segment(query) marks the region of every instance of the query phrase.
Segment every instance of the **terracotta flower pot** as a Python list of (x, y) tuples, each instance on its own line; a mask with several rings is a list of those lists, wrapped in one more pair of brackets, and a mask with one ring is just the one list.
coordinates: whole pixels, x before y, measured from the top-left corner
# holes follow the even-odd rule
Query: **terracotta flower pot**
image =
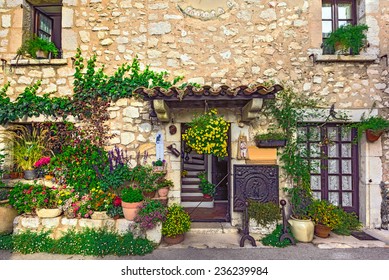
[(374, 142), (378, 140), (383, 133), (383, 131), (375, 132), (371, 131), (373, 130), (368, 129), (367, 131), (366, 129), (366, 138), (368, 142)]
[(143, 195), (145, 198), (154, 198), (156, 194), (156, 191), (146, 192), (144, 190)]
[(203, 198), (207, 199), (211, 199), (213, 197), (211, 195), (207, 194), (203, 194)]
[(181, 234), (174, 237), (170, 237), (166, 236), (163, 237), (164, 242), (170, 245), (178, 244), (184, 241), (185, 237), (185, 235), (183, 234)]
[(169, 190), (169, 188), (160, 188), (162, 189), (158, 189), (158, 193), (159, 197), (167, 197)]
[(123, 213), (126, 220), (132, 221), (134, 220), (139, 210), (139, 208), (142, 204), (144, 202), (133, 202), (135, 203), (123, 202), (122, 200), (121, 204), (123, 209)]
[(331, 228), (327, 226), (320, 224), (316, 224), (315, 227), (314, 231), (316, 236), (323, 238), (328, 238), (331, 231)]

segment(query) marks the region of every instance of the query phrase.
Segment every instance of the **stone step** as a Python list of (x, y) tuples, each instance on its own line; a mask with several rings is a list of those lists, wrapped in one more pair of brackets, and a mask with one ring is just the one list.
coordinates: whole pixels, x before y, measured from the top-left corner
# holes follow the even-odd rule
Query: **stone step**
[(192, 222), (191, 227), (192, 228), (188, 231), (191, 233), (198, 234), (222, 234), (239, 233), (239, 228), (233, 226), (229, 223), (225, 222)]
[(213, 208), (214, 206), (214, 201), (204, 201), (200, 202), (196, 201), (181, 201), (181, 206), (183, 206), (185, 208), (191, 208), (195, 207), (200, 208)]
[(198, 188), (194, 187), (191, 186), (190, 188), (183, 188), (181, 192), (184, 194), (189, 193), (201, 193), (201, 190), (197, 187)]
[(192, 171), (197, 171), (195, 172), (205, 171), (204, 165), (193, 165), (185, 163), (184, 162), (184, 166), (183, 169), (189, 171), (187, 172)]
[(182, 178), (182, 184), (192, 184), (190, 185), (197, 184), (197, 186), (200, 182), (200, 179), (198, 178), (192, 178), (184, 177), (186, 178)]

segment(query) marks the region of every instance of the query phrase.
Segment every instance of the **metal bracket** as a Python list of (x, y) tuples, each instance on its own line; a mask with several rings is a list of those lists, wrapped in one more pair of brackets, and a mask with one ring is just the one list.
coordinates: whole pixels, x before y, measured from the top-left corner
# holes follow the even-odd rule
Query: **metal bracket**
[(312, 60), (313, 65), (311, 66), (314, 66), (316, 62), (316, 55), (312, 53), (312, 54), (309, 55), (309, 58), (313, 59)]
[(386, 65), (388, 68), (388, 54), (384, 54), (386, 55), (382, 55), (380, 58), (381, 61), (383, 59), (384, 57), (386, 61)]

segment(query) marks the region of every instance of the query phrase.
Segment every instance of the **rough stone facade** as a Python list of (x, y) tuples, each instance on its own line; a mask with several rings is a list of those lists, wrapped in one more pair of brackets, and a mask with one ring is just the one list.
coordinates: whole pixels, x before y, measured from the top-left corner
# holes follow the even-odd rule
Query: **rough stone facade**
[[(62, 17), (62, 38), (63, 60), (54, 60), (45, 65), (15, 65), (11, 61), (22, 41), (23, 27), (23, 0), (5, 0), (0, 3), (0, 55), (6, 62), (0, 72), (0, 85), (11, 81), (10, 97), (15, 98), (25, 87), (38, 79), (42, 80), (41, 93), (52, 92), (57, 95), (68, 95), (72, 93), (72, 76), (74, 72), (71, 59), (75, 54), (77, 47), (81, 48), (85, 57), (96, 54), (99, 62), (111, 73), (122, 63), (129, 63), (137, 55), (142, 65), (149, 65), (155, 70), (167, 70), (172, 76), (183, 75), (187, 80), (216, 87), (223, 84), (234, 86), (270, 81), (287, 82), (298, 91), (323, 98), (329, 106), (335, 103), (336, 109), (349, 109), (357, 115), (364, 110), (376, 107), (379, 114), (388, 115), (387, 109), (389, 100), (388, 69), (385, 59), (379, 57), (389, 52), (389, 2), (385, 0), (358, 0), (358, 20), (369, 24), (368, 39), (370, 46), (360, 57), (360, 61), (329, 61), (324, 58), (320, 59), (321, 49), (321, 0), (287, 0), (283, 1), (235, 0), (232, 8), (213, 20), (202, 20), (185, 15), (176, 7), (180, 0), (158, 1), (116, 0), (63, 0)], [(380, 180), (389, 181), (389, 136), (385, 135), (379, 144), (368, 144), (362, 139), (360, 157), (361, 189), (360, 193), (362, 220), (367, 226), (375, 227), (380, 223), (374, 208), (379, 199), (379, 185)], [(120, 144), (135, 152), (140, 149), (146, 149), (148, 143), (153, 142), (157, 131), (168, 129), (162, 125), (151, 125), (148, 114), (148, 104), (133, 100), (121, 100), (111, 107), (111, 128), (117, 135), (110, 144)], [(232, 125), (232, 147), (236, 146), (238, 134), (243, 131), (252, 137), (258, 127), (256, 123), (238, 127), (239, 116)], [(170, 161), (170, 177), (178, 183), (171, 194), (179, 200), (180, 162), (172, 157)], [(166, 132), (167, 143), (180, 143), (179, 132), (173, 137)], [(186, 115), (176, 114), (175, 120), (181, 122), (193, 114), (189, 111)], [(232, 155), (232, 163), (239, 162)]]

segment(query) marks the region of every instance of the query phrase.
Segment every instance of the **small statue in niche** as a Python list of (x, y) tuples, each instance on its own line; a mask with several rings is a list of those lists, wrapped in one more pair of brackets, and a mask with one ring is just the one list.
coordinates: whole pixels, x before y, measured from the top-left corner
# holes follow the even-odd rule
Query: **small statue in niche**
[(247, 137), (243, 135), (240, 135), (238, 141), (238, 159), (246, 159), (248, 157), (247, 154), (248, 150), (247, 143)]

